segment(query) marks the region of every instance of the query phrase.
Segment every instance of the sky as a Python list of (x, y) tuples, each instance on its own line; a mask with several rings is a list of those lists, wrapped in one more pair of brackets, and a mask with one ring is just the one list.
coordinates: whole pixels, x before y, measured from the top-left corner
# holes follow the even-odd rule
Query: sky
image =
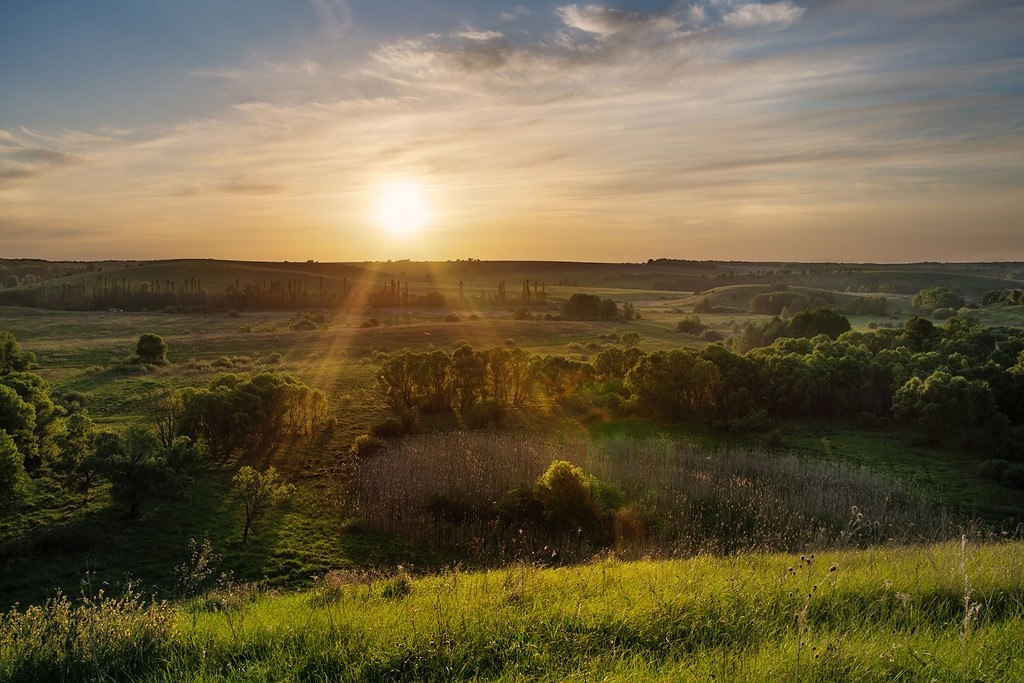
[(1024, 260), (1024, 2), (996, 0), (823, 0), (578, 3), (379, 0), (33, 0), (0, 7), (0, 257), (84, 260), (187, 258), (330, 261), (483, 259), (633, 262), (652, 258), (883, 262)]

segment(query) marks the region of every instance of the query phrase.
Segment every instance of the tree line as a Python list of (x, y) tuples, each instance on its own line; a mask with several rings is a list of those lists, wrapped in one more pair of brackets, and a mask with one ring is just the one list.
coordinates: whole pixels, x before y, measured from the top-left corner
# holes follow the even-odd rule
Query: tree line
[(984, 327), (971, 317), (956, 316), (940, 327), (923, 318), (911, 318), (902, 329), (851, 331), (845, 317), (830, 309), (819, 309), (793, 318), (767, 335), (772, 339), (744, 350), (724, 344), (646, 352), (638, 348), (609, 347), (587, 362), (558, 355), (536, 355), (508, 345), (479, 350), (463, 345), (451, 353), (440, 351), (396, 354), (382, 364), (377, 380), (384, 399), (393, 409), (472, 414), (479, 402), (492, 402), (503, 408), (549, 404), (574, 396), (622, 414), (637, 414), (664, 421), (694, 420), (725, 429), (764, 428), (772, 418), (853, 418), (874, 424), (892, 421), (913, 425), (925, 442), (976, 448), (992, 456), (1024, 456), (1024, 334), (1017, 330)]

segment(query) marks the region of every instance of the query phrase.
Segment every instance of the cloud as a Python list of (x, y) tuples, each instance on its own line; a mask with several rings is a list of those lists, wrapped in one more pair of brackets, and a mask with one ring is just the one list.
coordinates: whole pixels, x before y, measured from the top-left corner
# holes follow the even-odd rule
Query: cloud
[(12, 151), (9, 155), (13, 159), (30, 163), (38, 163), (53, 166), (67, 166), (79, 163), (79, 159), (74, 156), (59, 151), (39, 148), (28, 148), (22, 147)]
[(796, 6), (789, 2), (769, 3), (771, 4), (753, 3), (740, 5), (724, 16), (723, 21), (724, 25), (745, 28), (764, 26), (788, 26), (800, 18), (804, 14), (804, 9)]
[(454, 37), (476, 42), (487, 42), (504, 38), (504, 34), (499, 31), (489, 30), (491, 31), (473, 30), (471, 29), (453, 34)]
[(570, 5), (558, 9), (557, 14), (566, 26), (605, 39), (622, 34), (652, 31), (657, 33), (672, 32), (679, 27), (677, 22), (670, 17), (659, 13), (645, 13), (633, 12), (597, 5)]
[[(1019, 225), (1024, 94), (1005, 86), (1024, 66), (1018, 9), (959, 0), (929, 9), (929, 2), (877, 3), (861, 0), (762, 3), (709, 0), (676, 3), (656, 12), (633, 12), (594, 3), (567, 4), (502, 31), (455, 21), (437, 33), (382, 37), (361, 55), (334, 52), (340, 42), (325, 38), (308, 48), (191, 72), (198, 80), (215, 78), (229, 105), (208, 117), (183, 116), (177, 126), (141, 126), (131, 131), (0, 131), (0, 162), (5, 214), (35, 225), (131, 225), (153, 251), (193, 243), (205, 255), (239, 256), (237, 234), (244, 232), (244, 249), (279, 244), (274, 258), (300, 258), (311, 244), (332, 244), (337, 258), (390, 258), (398, 246), (377, 238), (367, 219), (375, 182), (395, 176), (421, 178), (437, 200), (439, 220), (431, 252), (399, 255), (446, 258), (465, 249), (489, 258), (573, 254), (581, 258), (624, 258), (624, 247), (582, 252), (608, 235), (697, 257), (797, 257), (777, 250), (827, 244), (823, 226), (839, 225), (856, 234), (858, 221), (907, 235), (933, 224), (949, 231), (976, 206), (979, 225)], [(521, 235), (519, 253), (506, 251), (509, 234)]]

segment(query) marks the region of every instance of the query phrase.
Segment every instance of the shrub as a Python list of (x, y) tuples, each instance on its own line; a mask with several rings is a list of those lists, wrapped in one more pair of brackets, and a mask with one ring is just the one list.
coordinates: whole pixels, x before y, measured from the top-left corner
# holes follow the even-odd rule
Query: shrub
[(492, 424), (496, 427), (500, 427), (506, 416), (507, 412), (505, 405), (501, 402), (492, 398), (487, 398), (479, 401), (473, 404), (467, 412), (465, 416), (466, 424), (471, 427), (481, 428)]
[(374, 425), (370, 429), (370, 436), (380, 439), (395, 438), (403, 435), (407, 433), (407, 429), (403, 423), (397, 416), (390, 415)]
[(622, 334), (620, 338), (622, 343), (628, 346), (634, 345), (638, 343), (640, 339), (640, 334), (635, 331), (629, 331)]
[(375, 318), (368, 318), (360, 323), (360, 328), (374, 328), (379, 326), (380, 322)]
[(445, 322), (456, 323), (461, 322), (461, 317), (454, 313), (451, 313), (444, 317)]
[(351, 454), (359, 457), (363, 457), (371, 455), (379, 451), (384, 447), (384, 442), (380, 439), (368, 434), (364, 434), (357, 437), (354, 441), (350, 449)]
[(677, 323), (676, 331), (681, 333), (694, 335), (698, 334), (704, 330), (706, 326), (701, 321), (698, 315), (692, 315), (684, 318)]
[(159, 364), (166, 363), (166, 355), (168, 348), (167, 344), (157, 335), (149, 333), (142, 334), (137, 342), (136, 353), (142, 363), (153, 364)]
[(537, 496), (544, 508), (544, 518), (554, 528), (566, 531), (577, 529), (589, 530), (594, 528), (602, 515), (602, 507), (597, 496), (598, 483), (594, 478), (586, 475), (582, 469), (565, 460), (555, 460), (537, 481)]
[(711, 329), (705, 329), (699, 336), (700, 340), (712, 343), (721, 341), (725, 338), (721, 333), (715, 330)]

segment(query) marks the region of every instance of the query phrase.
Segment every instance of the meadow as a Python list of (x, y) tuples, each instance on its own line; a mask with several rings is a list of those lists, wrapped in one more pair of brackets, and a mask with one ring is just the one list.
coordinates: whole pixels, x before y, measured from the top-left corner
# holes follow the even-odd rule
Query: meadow
[[(34, 296), (120, 295), (130, 302), (180, 295), (171, 281), (204, 282), (205, 305), (180, 302), (147, 309), (66, 310), (0, 305), (0, 327), (36, 358), (31, 369), (67, 414), (87, 415), (96, 433), (113, 433), (126, 454), (131, 434), (155, 433), (171, 398), (224, 395), (253, 380), (323, 397), (322, 413), (271, 439), (228, 441), (218, 459), (216, 427), (175, 452), (168, 442), (154, 461), (181, 459), (173, 482), (126, 504), (123, 482), (99, 466), (83, 490), (80, 468), (102, 450), (98, 436), (69, 465), (59, 437), (27, 479), (22, 506), (0, 518), (0, 678), (86, 680), (594, 680), (1016, 680), (1019, 671), (1024, 576), (1021, 572), (1018, 400), (1024, 314), (1015, 264), (860, 266), (829, 264), (518, 264), (469, 261), (440, 264), (238, 264), (227, 262), (112, 264), (6, 290), (23, 303)], [(644, 403), (639, 369), (605, 367), (622, 359), (720, 364), (722, 385), (669, 413), (659, 397)], [(898, 413), (899, 392), (871, 390), (877, 378), (896, 384), (946, 381), (963, 402), (936, 434), (926, 412)], [(290, 487), (287, 498), (257, 518), (245, 543), (246, 505), (233, 480), (242, 466), (274, 469)], [(839, 341), (758, 338), (799, 318), (797, 305), (844, 310), (850, 329)], [(402, 402), (383, 372), (432, 358), (441, 363), (443, 384), (431, 385), (428, 364), (406, 368), (419, 394)], [(921, 310), (921, 290), (947, 283), (958, 285), (963, 306), (948, 313)], [(467, 388), (462, 360), (481, 373), (519, 367), (529, 383), (519, 398), (504, 395), (513, 373)], [(613, 319), (573, 319), (566, 304), (581, 293), (617, 304)], [(166, 361), (141, 363), (135, 350), (142, 334), (156, 334), (166, 345)], [(263, 306), (271, 295), (325, 301), (334, 285), (337, 308)], [(765, 373), (762, 385), (746, 387), (728, 363)], [(795, 307), (776, 317), (755, 309), (781, 295)], [(826, 368), (819, 379), (778, 374), (789, 368)], [(256, 431), (258, 424), (228, 416), (224, 429)], [(858, 381), (865, 388), (833, 400)]]
[(971, 681), (1015, 681), (1024, 675), (1024, 595), (1021, 584), (1024, 554), (1019, 543), (974, 544), (963, 541), (948, 544), (797, 555), (745, 554), (721, 558), (624, 562), (608, 557), (582, 566), (543, 569), (528, 563), (485, 572), (463, 572), (458, 566), (426, 578), (410, 578), (401, 567), (388, 576), (362, 571), (338, 571), (322, 576), (308, 592), (279, 594), (249, 584), (221, 583), (201, 596), (170, 603), (151, 602), (139, 596), (90, 593), (77, 600), (61, 595), (23, 613), (8, 613), (0, 623), (0, 676), (9, 681), (63, 680), (206, 681), (556, 680)]

